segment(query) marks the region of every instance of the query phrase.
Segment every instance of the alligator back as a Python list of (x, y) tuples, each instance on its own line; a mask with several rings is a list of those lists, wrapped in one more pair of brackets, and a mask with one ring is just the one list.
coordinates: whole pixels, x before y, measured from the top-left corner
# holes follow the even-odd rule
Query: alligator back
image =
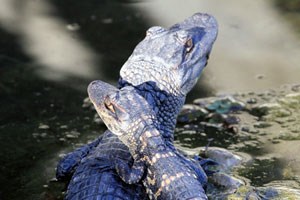
[(124, 200), (136, 200), (147, 199), (147, 196), (142, 185), (140, 184), (135, 184), (129, 185), (124, 182), (115, 171), (113, 160), (116, 158), (123, 159), (127, 162), (132, 163), (131, 157), (127, 147), (115, 136), (110, 131), (106, 131), (99, 145), (88, 156), (81, 160), (81, 162), (73, 175), (66, 194), (66, 199), (71, 200), (91, 200), (98, 199), (117, 200), (115, 199)]

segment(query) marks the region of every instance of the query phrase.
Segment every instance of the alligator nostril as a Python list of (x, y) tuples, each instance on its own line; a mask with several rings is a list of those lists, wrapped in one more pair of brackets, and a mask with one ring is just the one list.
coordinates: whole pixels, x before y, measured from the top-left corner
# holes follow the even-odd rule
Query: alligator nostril
[(92, 80), (91, 85), (97, 84), (97, 81), (93, 81)]

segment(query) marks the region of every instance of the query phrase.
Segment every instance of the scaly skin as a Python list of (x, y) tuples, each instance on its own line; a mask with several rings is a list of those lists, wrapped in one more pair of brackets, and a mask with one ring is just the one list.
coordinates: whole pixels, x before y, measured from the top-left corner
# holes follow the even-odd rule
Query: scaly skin
[(152, 108), (144, 98), (138, 94), (137, 90), (130, 86), (124, 87), (120, 90), (108, 84), (101, 81), (94, 81), (89, 86), (89, 91), (90, 97), (98, 113), (110, 131), (116, 135), (128, 147), (130, 152), (134, 159), (134, 164), (131, 166), (121, 160), (115, 162), (116, 171), (127, 184), (138, 183), (141, 179), (147, 190), (150, 199), (157, 199), (161, 200), (172, 199), (178, 199), (182, 200), (189, 199), (207, 199), (203, 188), (194, 171), (190, 169), (182, 158), (178, 156), (178, 152), (176, 152), (168, 146), (159, 131), (156, 129), (158, 121), (155, 113)]
[[(181, 23), (176, 24), (169, 29), (164, 29), (160, 27), (153, 27), (148, 30), (145, 39), (139, 43), (132, 54), (122, 68), (120, 74), (119, 87), (124, 87), (130, 85), (136, 89), (148, 102), (156, 114), (158, 122), (156, 127), (162, 135), (169, 148), (174, 149), (173, 142), (173, 134), (176, 122), (176, 118), (185, 100), (186, 94), (192, 89), (206, 64), (210, 52), (217, 35), (217, 24), (214, 18), (205, 14), (196, 14)], [(57, 179), (64, 179), (73, 174), (71, 181), (68, 187), (66, 199), (90, 199), (98, 197), (100, 199), (143, 199), (144, 194), (142, 186), (138, 183), (133, 187), (121, 181), (115, 170), (115, 160), (121, 160), (130, 165), (134, 162), (127, 147), (114, 135), (110, 131), (106, 131), (102, 136), (91, 144), (85, 146), (69, 154), (61, 160), (58, 166), (57, 175)], [(206, 176), (200, 166), (187, 159), (186, 161), (187, 165), (195, 170), (199, 179), (204, 183), (206, 182)], [(120, 194), (123, 193), (122, 197), (114, 197), (113, 192), (108, 194), (105, 190), (99, 189), (102, 183), (100, 179), (108, 180), (104, 183), (116, 191), (121, 190)], [(93, 191), (86, 191), (91, 188), (98, 188), (97, 192)], [(109, 173), (110, 179), (105, 178)], [(127, 196), (130, 192), (135, 195)], [(80, 152), (84, 149), (84, 153)]]

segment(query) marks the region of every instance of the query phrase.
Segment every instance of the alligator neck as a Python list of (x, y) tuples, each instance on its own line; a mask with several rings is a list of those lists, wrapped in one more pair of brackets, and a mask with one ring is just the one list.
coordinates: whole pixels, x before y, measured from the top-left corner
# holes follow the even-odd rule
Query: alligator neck
[(131, 86), (135, 87), (138, 92), (147, 100), (152, 107), (156, 114), (158, 122), (156, 127), (163, 137), (168, 144), (169, 142), (173, 143), (174, 137), (174, 131), (175, 129), (177, 116), (180, 110), (183, 105), (185, 100), (185, 96), (181, 94), (171, 94), (161, 89), (157, 86), (155, 82), (151, 81), (145, 82), (139, 85), (133, 85), (126, 81), (120, 78), (119, 83), (120, 87)]

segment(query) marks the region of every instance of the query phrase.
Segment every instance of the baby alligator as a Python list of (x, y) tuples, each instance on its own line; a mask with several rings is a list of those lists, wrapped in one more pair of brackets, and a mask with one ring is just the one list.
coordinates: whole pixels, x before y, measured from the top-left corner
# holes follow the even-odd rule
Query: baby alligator
[[(145, 39), (139, 43), (132, 54), (122, 68), (120, 73), (121, 77), (119, 81), (120, 88), (128, 86), (134, 87), (137, 92), (146, 99), (157, 117), (158, 123), (156, 124), (157, 128), (164, 139), (168, 147), (175, 150), (173, 143), (173, 135), (176, 123), (176, 118), (185, 100), (187, 93), (192, 89), (206, 64), (210, 52), (217, 35), (217, 24), (215, 19), (209, 15), (198, 13), (175, 25), (168, 29), (160, 27), (153, 27), (148, 30)], [(93, 142), (78, 149), (73, 152), (66, 155), (59, 163), (57, 167), (57, 176), (58, 180), (67, 179), (72, 176), (67, 192), (66, 199), (143, 199), (145, 196), (144, 188), (140, 183), (130, 185), (121, 180), (115, 169), (115, 160), (121, 160), (131, 166), (134, 161), (128, 149), (114, 134), (109, 131), (105, 131), (103, 135)], [(206, 181), (206, 176), (202, 170), (201, 167), (187, 160), (189, 167), (195, 170), (199, 178), (204, 184)]]
[(130, 184), (138, 182), (142, 180), (147, 189), (150, 199), (158, 199), (162, 200), (171, 199), (185, 200), (190, 199), (207, 199), (201, 184), (194, 171), (187, 167), (184, 161), (173, 150), (166, 145), (160, 133), (156, 128), (157, 119), (155, 113), (144, 98), (138, 94), (134, 88), (129, 86), (125, 87), (120, 90), (108, 84), (101, 81), (93, 81), (90, 85), (88, 90), (93, 103), (98, 113), (110, 131), (116, 135), (128, 147), (130, 152), (134, 159), (132, 167), (120, 160), (116, 160), (115, 163), (116, 170), (125, 182)]

